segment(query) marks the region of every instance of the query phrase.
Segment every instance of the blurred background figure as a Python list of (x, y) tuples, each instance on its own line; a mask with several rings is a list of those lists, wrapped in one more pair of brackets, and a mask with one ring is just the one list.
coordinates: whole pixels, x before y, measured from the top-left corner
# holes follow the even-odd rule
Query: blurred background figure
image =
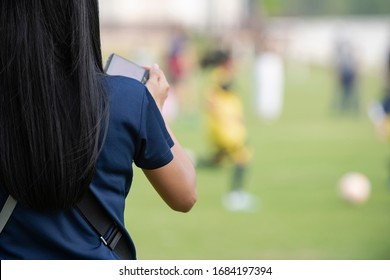
[(174, 25), (167, 27), (167, 44), (165, 53), (163, 58), (167, 72), (167, 78), (170, 83), (170, 91), (164, 109), (164, 115), (169, 121), (173, 121), (177, 115), (183, 112), (188, 112), (194, 110), (194, 103), (196, 103), (196, 95), (194, 92), (194, 85), (192, 84), (191, 75), (195, 72), (196, 64), (194, 48), (191, 43), (191, 31), (177, 25)]
[(178, 92), (179, 85), (185, 73), (184, 57), (186, 44), (186, 37), (184, 32), (178, 27), (173, 27), (172, 34), (169, 38), (169, 43), (166, 60), (167, 77), (170, 83), (170, 89), (163, 111), (164, 117), (169, 121), (173, 121), (176, 117), (178, 113), (179, 109)]
[(384, 109), (387, 115), (390, 115), (390, 46), (389, 46), (386, 59), (385, 78), (385, 95), (383, 103), (384, 103)]
[(359, 100), (358, 83), (358, 70), (357, 59), (355, 56), (354, 49), (350, 41), (344, 38), (340, 38), (336, 41), (335, 50), (335, 66), (337, 86), (335, 99), (334, 100), (334, 111), (341, 113), (347, 113), (358, 114), (360, 104)]
[(185, 65), (184, 58), (187, 39), (186, 35), (184, 31), (178, 27), (174, 27), (170, 38), (170, 42), (167, 57), (167, 65), (168, 77), (170, 81), (171, 86), (175, 86), (181, 80), (185, 73)]
[(230, 189), (223, 199), (224, 206), (229, 210), (234, 211), (253, 211), (256, 207), (256, 202), (254, 197), (245, 191), (244, 182), (251, 157), (251, 152), (247, 145), (247, 130), (244, 123), (243, 106), (241, 101), (234, 87), (234, 65), (233, 60), (229, 51), (221, 50), (215, 50), (206, 54), (201, 63), (203, 68), (211, 69), (210, 82), (206, 95), (206, 107), (207, 121), (208, 139), (212, 147), (212, 153), (208, 163), (215, 166), (219, 166), (228, 161), (233, 162), (233, 170)]
[(390, 123), (390, 48), (389, 48), (386, 59), (385, 75), (385, 79), (384, 83), (385, 85), (384, 90), (384, 94), (381, 101), (383, 109), (383, 111), (385, 115), (385, 121), (384, 119), (385, 127), (385, 134), (387, 139), (389, 139)]

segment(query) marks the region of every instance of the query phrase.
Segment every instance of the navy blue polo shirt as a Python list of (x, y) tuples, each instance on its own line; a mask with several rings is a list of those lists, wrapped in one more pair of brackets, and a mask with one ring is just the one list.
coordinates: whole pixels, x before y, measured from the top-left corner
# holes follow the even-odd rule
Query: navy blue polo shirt
[[(109, 100), (110, 111), (108, 131), (97, 164), (96, 173), (90, 185), (91, 191), (121, 228), (125, 230), (124, 217), (125, 199), (130, 189), (133, 176), (133, 163), (137, 166), (144, 169), (155, 169), (163, 166), (170, 162), (173, 158), (170, 148), (173, 146), (173, 142), (166, 129), (165, 124), (153, 98), (144, 85), (135, 80), (118, 76), (104, 76), (103, 81)], [(120, 259), (117, 255), (101, 242), (100, 238), (75, 209), (60, 212), (42, 213), (22, 207), (18, 204), (0, 236), (0, 259)], [(3, 206), (8, 195), (0, 190), (0, 208)], [(132, 246), (133, 254), (135, 259), (135, 248), (130, 236), (126, 232), (125, 237)]]

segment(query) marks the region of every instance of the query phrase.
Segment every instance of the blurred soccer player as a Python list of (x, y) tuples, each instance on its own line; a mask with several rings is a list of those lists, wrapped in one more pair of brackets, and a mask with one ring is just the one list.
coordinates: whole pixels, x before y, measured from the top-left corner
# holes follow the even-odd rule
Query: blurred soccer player
[(243, 211), (254, 210), (255, 206), (255, 201), (253, 197), (244, 190), (244, 181), (248, 165), (251, 159), (251, 152), (247, 145), (247, 131), (244, 122), (243, 105), (234, 88), (234, 66), (232, 58), (228, 51), (213, 51), (202, 60), (202, 66), (206, 68), (211, 68), (210, 85), (206, 94), (206, 105), (207, 123), (208, 139), (212, 146), (213, 151), (210, 163), (214, 165), (220, 165), (227, 161), (233, 162), (233, 175), (229, 191), (224, 197), (223, 202), (226, 208), (233, 211)]

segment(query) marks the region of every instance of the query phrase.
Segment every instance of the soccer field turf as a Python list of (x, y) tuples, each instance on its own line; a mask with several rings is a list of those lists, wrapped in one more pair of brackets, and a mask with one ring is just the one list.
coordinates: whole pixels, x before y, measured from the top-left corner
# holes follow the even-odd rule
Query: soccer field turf
[[(140, 171), (136, 171), (126, 210), (126, 225), (136, 244), (139, 259), (390, 259), (390, 189), (387, 185), (387, 167), (390, 163), (388, 142), (378, 139), (365, 111), (368, 103), (380, 95), (382, 82), (379, 75), (362, 75), (360, 90), (362, 111), (358, 117), (331, 114), (330, 106), (334, 91), (332, 75), (328, 70), (314, 67), (303, 72), (289, 66), (286, 73), (284, 109), (280, 120), (270, 124), (265, 123), (255, 117), (252, 106), (251, 78), (244, 74), (240, 79), (238, 85), (245, 104), (250, 143), (254, 151), (254, 156), (247, 179), (248, 190), (260, 199), (260, 207), (255, 213), (236, 213), (225, 210), (221, 203), (221, 197), (228, 188), (231, 171), (230, 167), (215, 169), (198, 168), (198, 202), (189, 214), (172, 212), (162, 201), (143, 177)], [(183, 145), (201, 156), (207, 154), (207, 145), (204, 137), (201, 110), (182, 113), (172, 126)], [(345, 203), (337, 194), (337, 183), (341, 176), (350, 171), (362, 172), (372, 183), (372, 194), (365, 204), (358, 206)], [(197, 75), (199, 87), (194, 91), (201, 93), (203, 78)], [(202, 105), (200, 93), (195, 106), (198, 110)]]

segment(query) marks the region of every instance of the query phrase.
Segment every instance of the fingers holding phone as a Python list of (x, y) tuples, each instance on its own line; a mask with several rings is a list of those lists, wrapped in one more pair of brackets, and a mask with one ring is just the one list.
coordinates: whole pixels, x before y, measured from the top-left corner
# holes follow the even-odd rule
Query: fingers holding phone
[(149, 79), (145, 85), (151, 93), (156, 102), (156, 103), (160, 110), (161, 111), (168, 94), (170, 86), (163, 72), (159, 67), (157, 64), (156, 64), (149, 68), (147, 68), (149, 71)]
[(146, 85), (148, 89), (151, 93), (158, 107), (161, 111), (168, 94), (169, 90), (169, 85), (163, 72), (157, 64), (150, 67), (143, 67), (128, 60), (116, 54), (111, 54), (107, 62), (104, 70), (106, 74), (111, 75), (119, 75), (128, 77), (133, 78), (137, 80)]

